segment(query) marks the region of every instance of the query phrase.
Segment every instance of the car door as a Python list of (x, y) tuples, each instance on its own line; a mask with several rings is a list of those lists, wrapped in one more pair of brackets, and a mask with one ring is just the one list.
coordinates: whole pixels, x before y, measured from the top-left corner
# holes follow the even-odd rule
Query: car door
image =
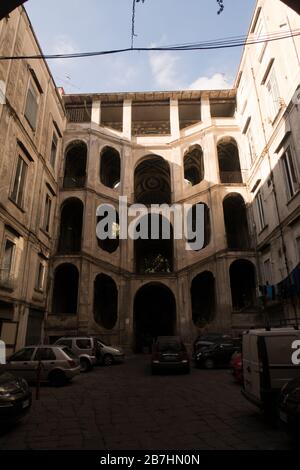
[(33, 365), (32, 358), (36, 348), (34, 347), (28, 347), (22, 349), (14, 354), (8, 359), (6, 369), (10, 371), (14, 376), (22, 377), (28, 381), (32, 381), (33, 369)]
[(48, 380), (48, 376), (51, 370), (55, 368), (56, 362), (56, 355), (53, 348), (41, 347), (43, 348), (37, 348), (34, 358), (34, 363), (36, 370), (38, 369), (40, 362), (41, 364), (40, 380), (41, 382), (45, 382)]

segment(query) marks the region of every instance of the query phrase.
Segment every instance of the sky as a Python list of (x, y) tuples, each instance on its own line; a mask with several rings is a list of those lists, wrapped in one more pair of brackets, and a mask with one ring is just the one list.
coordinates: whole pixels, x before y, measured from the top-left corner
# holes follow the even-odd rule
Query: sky
[[(114, 55), (90, 58), (50, 60), (49, 64), (57, 85), (63, 87), (67, 93), (89, 93), (135, 91), (154, 91), (188, 89), (215, 89), (231, 87), (236, 75), (243, 48), (239, 48), (210, 51), (178, 52), (128, 52), (121, 55)], [(82, 52), (130, 47), (131, 43), (131, 30), (132, 0), (50, 0), (28, 0), (25, 5), (41, 46), (44, 53), (65, 53)], [(135, 47), (170, 45), (238, 36), (247, 34), (256, 0), (224, 0), (225, 10), (218, 16), (218, 6), (216, 0), (147, 0), (136, 4), (136, 13), (135, 28), (137, 36), (134, 43)]]

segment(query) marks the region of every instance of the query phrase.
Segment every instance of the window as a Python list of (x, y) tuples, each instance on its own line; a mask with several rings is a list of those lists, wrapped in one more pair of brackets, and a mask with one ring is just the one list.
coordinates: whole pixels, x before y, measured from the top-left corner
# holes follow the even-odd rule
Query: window
[(280, 107), (280, 96), (278, 84), (274, 68), (272, 68), (271, 72), (270, 72), (268, 81), (266, 82), (266, 86), (268, 97), (269, 107), (270, 119), (273, 121), (277, 115), (279, 111)]
[(50, 361), (56, 360), (56, 356), (52, 348), (38, 348), (34, 358), (35, 361), (47, 361), (52, 360)]
[(50, 197), (47, 193), (46, 197), (44, 211), (44, 215), (43, 224), (42, 228), (47, 232), (49, 232), (50, 226), (51, 208), (52, 202)]
[(1, 280), (5, 280), (6, 282), (10, 278), (12, 270), (14, 254), (15, 249), (15, 245), (11, 240), (7, 239), (5, 245), (3, 260), (1, 271)]
[(295, 167), (292, 154), (290, 147), (288, 147), (284, 153), (282, 157), (283, 167), (285, 176), (288, 195), (288, 199), (292, 198), (299, 188), (299, 184)]
[(35, 348), (25, 348), (19, 351), (10, 358), (9, 362), (17, 362), (30, 361), (34, 352)]
[(259, 22), (256, 33), (255, 34), (257, 40), (259, 41), (257, 45), (258, 57), (259, 62), (262, 62), (263, 57), (267, 46), (267, 42), (265, 41), (263, 41), (266, 36), (266, 30), (265, 25), (263, 20), (262, 18)]
[(259, 224), (259, 231), (263, 230), (264, 229), (266, 225), (265, 218), (263, 203), (262, 195), (261, 192), (258, 192), (257, 197), (256, 195), (255, 201), (257, 213)]
[(45, 265), (41, 262), (39, 260), (38, 265), (36, 280), (36, 286), (35, 286), (37, 290), (42, 291), (44, 286), (45, 270)]
[(90, 339), (79, 339), (77, 340), (76, 341), (76, 346), (80, 349), (91, 349), (91, 343)]
[(271, 263), (270, 259), (266, 259), (263, 264), (264, 266), (264, 273), (265, 283), (271, 285), (272, 283), (272, 274)]
[(58, 142), (58, 138), (55, 132), (53, 132), (53, 136), (52, 141), (51, 148), (50, 163), (53, 168), (55, 168), (56, 157), (57, 153)]
[(22, 206), (24, 191), (26, 177), (27, 169), (27, 165), (21, 156), (19, 156), (17, 166), (14, 182), (11, 198), (17, 205), (21, 207)]
[(250, 126), (247, 133), (248, 144), (249, 146), (249, 152), (251, 161), (251, 165), (255, 160), (257, 155), (256, 154), (255, 144), (252, 129)]
[(25, 110), (25, 116), (31, 127), (35, 132), (36, 129), (37, 118), (38, 110), (38, 93), (35, 88), (33, 84), (34, 83), (30, 83), (27, 94)]
[(62, 339), (58, 341), (55, 344), (59, 346), (65, 346), (71, 349), (72, 347), (72, 339)]

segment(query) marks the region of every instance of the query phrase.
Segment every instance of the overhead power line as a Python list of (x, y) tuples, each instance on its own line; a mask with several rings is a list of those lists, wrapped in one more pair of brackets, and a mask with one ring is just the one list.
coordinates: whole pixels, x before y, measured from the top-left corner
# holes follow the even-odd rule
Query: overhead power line
[(277, 32), (254, 38), (249, 39), (248, 36), (239, 36), (213, 40), (209, 41), (164, 46), (144, 47), (134, 47), (100, 51), (84, 52), (60, 54), (43, 54), (31, 55), (9, 56), (0, 56), (0, 61), (9, 60), (32, 59), (44, 59), (48, 60), (57, 59), (74, 59), (79, 58), (100, 56), (123, 53), (131, 51), (145, 52), (158, 51), (176, 51), (197, 51), (212, 50), (232, 48), (271, 42), (300, 36), (300, 29), (283, 32)]

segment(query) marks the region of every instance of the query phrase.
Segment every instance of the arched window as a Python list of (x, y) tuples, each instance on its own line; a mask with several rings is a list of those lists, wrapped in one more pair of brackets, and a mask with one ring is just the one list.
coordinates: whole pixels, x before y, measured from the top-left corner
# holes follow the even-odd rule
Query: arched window
[(162, 157), (153, 155), (155, 156), (150, 156), (141, 162), (136, 168), (134, 178), (135, 198), (135, 202), (147, 205), (154, 204), (162, 204), (164, 203), (171, 204), (171, 187), (170, 168), (168, 163)]
[(250, 241), (247, 217), (246, 206), (244, 200), (240, 194), (235, 193), (227, 195), (223, 202), (223, 207), (228, 249), (233, 250), (245, 250), (249, 249)]
[(115, 281), (110, 277), (104, 274), (99, 274), (96, 278), (94, 284), (94, 319), (98, 324), (106, 329), (113, 329), (116, 324), (118, 317), (118, 290)]
[(212, 321), (215, 313), (215, 280), (213, 274), (210, 272), (206, 271), (199, 274), (193, 279), (191, 287), (192, 314), (192, 318), (194, 323), (197, 327), (202, 327), (206, 325)]
[(202, 149), (199, 145), (195, 145), (188, 150), (184, 157), (184, 175), (185, 181), (189, 184), (193, 186), (199, 184), (204, 178), (204, 168), (203, 153)]
[[(211, 238), (211, 230), (210, 211), (208, 207), (205, 203), (197, 203), (190, 209), (187, 215), (187, 223), (192, 222), (192, 229), (193, 233), (196, 233), (201, 221), (201, 230), (204, 230), (204, 242), (203, 247), (199, 249), (193, 248), (192, 244), (194, 244), (199, 239), (200, 235), (199, 233), (192, 238), (188, 239), (188, 243), (190, 243), (193, 251), (198, 251), (204, 248), (209, 245)], [(204, 209), (204, 220), (197, 221), (197, 205), (201, 206), (202, 205)], [(190, 218), (190, 211), (192, 212), (192, 216)], [(202, 222), (204, 222), (204, 227), (202, 226)]]
[[(111, 229), (111, 231), (114, 237), (112, 238), (107, 238), (103, 240), (97, 238), (97, 241), (99, 248), (109, 253), (113, 253), (114, 252), (118, 249), (119, 245), (119, 233), (120, 229), (119, 222), (119, 215), (117, 211), (116, 210), (115, 222), (113, 222)], [(106, 217), (106, 215), (102, 216), (104, 217), (97, 217), (97, 224)], [(108, 228), (107, 226), (107, 231), (109, 231)]]
[(102, 184), (110, 188), (117, 189), (120, 184), (120, 180), (121, 166), (120, 155), (118, 151), (111, 147), (106, 147), (101, 151), (100, 174), (100, 180)]
[(52, 313), (57, 314), (61, 314), (65, 315), (72, 314), (77, 314), (78, 291), (79, 277), (78, 269), (72, 264), (67, 263), (61, 265), (57, 267), (54, 273), (54, 283), (52, 303)]
[(233, 138), (229, 137), (220, 140), (217, 147), (219, 166), (220, 177), (221, 183), (227, 184), (234, 183), (243, 183), (240, 164), (239, 153), (238, 147), (236, 142)]
[(69, 145), (66, 152), (65, 157), (65, 165), (64, 180), (63, 184), (64, 188), (81, 188), (85, 186), (86, 176), (87, 151), (87, 147), (85, 143), (80, 141), (76, 141)]
[(250, 261), (241, 259), (233, 262), (230, 267), (230, 280), (232, 300), (232, 306), (234, 311), (246, 310), (254, 307), (256, 303), (256, 274), (254, 265)]
[(76, 253), (81, 251), (81, 239), (82, 235), (83, 215), (83, 205), (82, 201), (76, 198), (70, 198), (63, 202), (61, 210), (60, 232), (58, 248), (59, 253)]

